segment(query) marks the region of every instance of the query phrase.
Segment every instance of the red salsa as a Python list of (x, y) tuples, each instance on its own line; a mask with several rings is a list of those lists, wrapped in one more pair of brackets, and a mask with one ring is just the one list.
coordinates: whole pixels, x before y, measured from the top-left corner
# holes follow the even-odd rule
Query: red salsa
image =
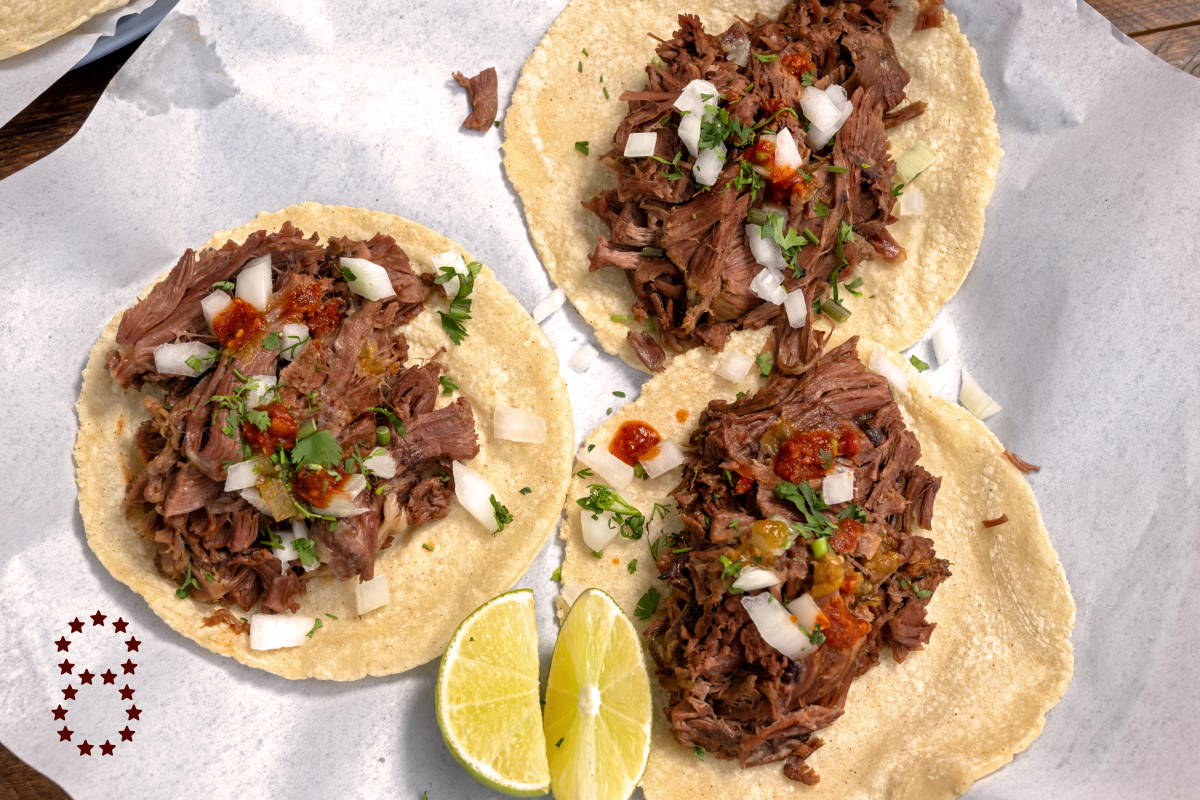
[(774, 473), (792, 483), (797, 483), (823, 477), (827, 471), (826, 463), (830, 463), (836, 451), (836, 440), (831, 432), (826, 430), (817, 430), (794, 435), (782, 443), (773, 465)]
[(631, 466), (635, 465), (643, 456), (654, 457), (662, 438), (654, 428), (647, 423), (635, 420), (623, 423), (614, 436), (609, 446), (609, 452), (625, 463)]
[(858, 537), (864, 532), (865, 528), (860, 522), (849, 517), (839, 521), (838, 529), (830, 538), (830, 548), (839, 553), (850, 553), (855, 549)]
[(802, 51), (782, 56), (781, 61), (782, 66), (798, 78), (802, 78), (803, 74), (815, 70), (815, 64), (809, 53)]
[(338, 300), (331, 299), (322, 303), (323, 290), (321, 282), (309, 279), (296, 281), (294, 286), (282, 295), (281, 318), (284, 322), (305, 324), (314, 336), (329, 332), (337, 328), (341, 320)]
[(264, 408), (269, 418), (269, 424), (265, 430), (260, 430), (258, 426), (247, 420), (243, 421), (242, 426), (243, 437), (250, 446), (253, 452), (263, 455), (270, 455), (280, 447), (287, 449), (294, 447), (298, 424), (290, 412), (281, 403), (273, 402)]
[(844, 651), (852, 649), (858, 641), (866, 636), (871, 627), (868, 623), (853, 616), (846, 606), (840, 592), (835, 592), (824, 604), (821, 608), (826, 624), (822, 625), (822, 631), (826, 638), (824, 643), (834, 650)]
[(240, 298), (236, 298), (213, 319), (213, 328), (222, 347), (237, 351), (257, 334), (266, 328), (266, 316), (252, 305)]
[(332, 501), (334, 493), (348, 480), (348, 474), (336, 467), (315, 467), (311, 465), (303, 465), (296, 473), (293, 483), (293, 490), (296, 495), (307, 501), (315, 508), (324, 508)]

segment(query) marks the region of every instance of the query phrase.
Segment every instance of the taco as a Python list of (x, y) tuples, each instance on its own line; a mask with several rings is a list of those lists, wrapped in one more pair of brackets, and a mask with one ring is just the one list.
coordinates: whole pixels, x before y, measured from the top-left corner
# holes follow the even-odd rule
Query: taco
[[(591, 434), (578, 457), (602, 476), (575, 479), (568, 494), (562, 608), (584, 587), (600, 587), (639, 619), (657, 670), (653, 747), (642, 787), (650, 800), (704, 796), (805, 797), (949, 798), (1028, 747), (1070, 681), (1074, 603), (1030, 488), (993, 435), (962, 409), (932, 395), (925, 381), (875, 344), (853, 337), (789, 370), (775, 370), (764, 387), (757, 369), (733, 382), (717, 356), (702, 348), (688, 352), (643, 387), (642, 395)], [(763, 331), (734, 333), (728, 349), (751, 358), (770, 338)], [(869, 354), (873, 365), (907, 385), (898, 389), (863, 364)]]
[[(978, 251), (1000, 152), (993, 110), (975, 54), (951, 14), (939, 28), (916, 31), (917, 0), (895, 7), (883, 2), (756, 0), (733, 6), (708, 0), (681, 6), (666, 0), (647, 0), (615, 5), (596, 0), (572, 0), (526, 63), (506, 119), (505, 167), (523, 201), (533, 241), (548, 272), (594, 329), (602, 347), (640, 369), (658, 372), (677, 354), (700, 344), (719, 352), (731, 332), (775, 323), (796, 325), (818, 312), (897, 351), (914, 343), (962, 282)], [(675, 29), (669, 40), (652, 35)]]
[(569, 474), (573, 431), (568, 399), (552, 348), (536, 324), (495, 278), (451, 241), (415, 223), (380, 212), (304, 203), (215, 235), (198, 254), (190, 251), (131, 308), (113, 318), (90, 353), (78, 406), (80, 425), (75, 452), (80, 505), (89, 545), (112, 574), (138, 592), (171, 627), (212, 651), (289, 678), (354, 679), (403, 671), (438, 656), (460, 620), (481, 602), (512, 585), (528, 568), (555, 524)]
[(127, 4), (130, 0), (17, 0), (17, 2), (6, 4), (4, 16), (0, 20), (0, 60), (22, 53), (74, 29), (86, 22), (94, 16)]

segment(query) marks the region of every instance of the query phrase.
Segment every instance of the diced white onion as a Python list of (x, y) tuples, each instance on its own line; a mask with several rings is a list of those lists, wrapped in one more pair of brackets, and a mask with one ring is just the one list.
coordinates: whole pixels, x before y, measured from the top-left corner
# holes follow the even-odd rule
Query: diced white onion
[(851, 502), (854, 496), (854, 472), (839, 472), (825, 476), (822, 483), (822, 494), (825, 502), (830, 505)]
[(268, 517), (274, 518), (270, 508), (265, 502), (256, 488), (248, 488), (243, 490), (239, 493), (241, 497), (262, 514)]
[(789, 327), (798, 328), (803, 326), (806, 320), (808, 305), (805, 300), (804, 292), (798, 290), (789, 293), (785, 299), (784, 306), (787, 315)]
[(870, 370), (883, 377), (896, 389), (901, 392), (907, 392), (907, 377), (903, 368), (894, 364), (886, 355), (882, 347), (877, 346), (872, 353), (868, 366)]
[(750, 288), (753, 293), (765, 301), (779, 306), (785, 301), (787, 293), (779, 276), (768, 268), (763, 268), (750, 283)]
[(222, 311), (231, 304), (232, 298), (225, 292), (221, 290), (216, 290), (202, 299), (201, 304), (203, 314), (210, 329), (213, 329), (214, 318)]
[(804, 115), (814, 127), (825, 131), (834, 130), (838, 119), (841, 115), (841, 109), (826, 92), (813, 86), (809, 86), (804, 88), (801, 100), (801, 107)]
[(603, 511), (597, 514), (584, 508), (581, 513), (581, 519), (582, 535), (585, 545), (594, 552), (600, 552), (612, 540), (619, 530), (619, 524), (615, 521), (613, 512)]
[(740, 67), (744, 67), (747, 65), (751, 50), (751, 46), (748, 38), (743, 39), (738, 39), (726, 52), (726, 59), (735, 63)]
[[(430, 256), (430, 263), (435, 269), (435, 273), (441, 277), (441, 267), (450, 267), (461, 276), (468, 275), (466, 265), (461, 254), (456, 251), (451, 251)], [(448, 298), (453, 299), (457, 296), (460, 286), (460, 279), (456, 276), (442, 285)]]
[[(832, 85), (822, 92), (833, 108), (837, 109), (837, 115), (830, 124), (823, 122), (819, 124), (810, 118), (811, 123), (808, 133), (809, 140), (814, 149), (822, 149), (844, 124), (853, 110), (853, 104), (847, 97), (844, 88), (838, 85)], [(820, 91), (808, 86), (805, 90), (805, 99), (811, 94), (811, 102), (820, 107), (822, 115), (822, 120), (828, 120), (828, 106), (819, 99)], [(809, 113), (805, 110), (806, 118)], [(801, 107), (804, 108), (804, 100)]]
[(489, 499), (497, 493), (482, 475), (457, 461), (452, 461), (452, 470), (455, 486), (455, 494), (460, 503), (488, 532), (495, 533), (499, 528), (495, 510)]
[(493, 430), (494, 438), (517, 442), (542, 444), (546, 438), (546, 425), (545, 420), (535, 413), (522, 409), (513, 408), (505, 406), (498, 406), (494, 411)]
[(287, 647), (294, 647), (304, 644), (315, 623), (315, 617), (298, 616), (290, 614), (276, 614), (272, 615), (260, 613), (250, 616), (250, 649), (262, 651)]
[(782, 253), (780, 245), (772, 238), (763, 238), (760, 226), (747, 224), (745, 228), (746, 241), (748, 246), (758, 263), (780, 274), (788, 265)]
[(584, 373), (595, 363), (599, 356), (598, 351), (592, 346), (585, 344), (578, 349), (571, 357), (568, 361), (568, 367), (578, 374)]
[(260, 475), (255, 471), (256, 463), (253, 459), (230, 465), (227, 469), (227, 477), (224, 487), (225, 492), (234, 492), (254, 487), (260, 482)]
[(389, 603), (390, 599), (388, 577), (386, 573), (377, 575), (372, 580), (361, 582), (355, 586), (357, 613), (360, 615), (381, 607)]
[(395, 296), (395, 291), (385, 268), (366, 259), (342, 257), (339, 264), (344, 268), (348, 269), (356, 278), (347, 282), (348, 287), (355, 293), (371, 301), (380, 300), (387, 297)]
[(896, 159), (896, 170), (898, 176), (904, 184), (910, 183), (936, 160), (938, 154), (923, 141), (919, 140)]
[(325, 516), (342, 517), (356, 516), (365, 513), (366, 509), (358, 506), (354, 502), (355, 498), (367, 487), (366, 477), (359, 473), (352, 474), (344, 485), (331, 495), (331, 499), (324, 508), (314, 508), (314, 512)]
[(798, 624), (807, 632), (811, 633), (817, 621), (820, 610), (810, 594), (805, 593), (790, 602), (787, 606), (788, 611), (797, 618)]
[(255, 409), (260, 405), (264, 397), (272, 387), (277, 386), (277, 377), (272, 375), (254, 375), (247, 381), (246, 406), (250, 409)]
[(629, 134), (623, 155), (626, 157), (648, 157), (654, 155), (656, 146), (657, 132), (638, 132)]
[(937, 360), (939, 365), (944, 364), (959, 351), (960, 342), (952, 319), (948, 317), (942, 321), (934, 332), (932, 338), (932, 342)]
[(539, 323), (564, 304), (565, 298), (565, 294), (563, 289), (560, 287), (555, 289), (549, 294), (538, 302), (533, 309), (532, 315), (535, 322)]
[(980, 386), (964, 368), (962, 372), (962, 384), (960, 390), (959, 400), (973, 416), (980, 420), (985, 420), (1002, 410), (1001, 406), (982, 390)]
[(842, 85), (832, 84), (825, 91), (826, 94), (840, 110), (839, 118), (835, 124), (835, 129), (840, 129), (849, 116), (853, 111), (853, 102), (848, 97), (846, 91)]
[(561, 595), (569, 606), (573, 604), (587, 587), (581, 583), (572, 581), (562, 586)]
[(280, 353), (281, 358), (289, 361), (295, 359), (307, 348), (308, 344), (305, 340), (309, 339), (309, 331), (306, 325), (298, 323), (289, 323), (282, 326), (281, 335), (282, 339)]
[(385, 479), (391, 479), (396, 475), (398, 466), (394, 457), (384, 448), (376, 447), (367, 458), (363, 460), (363, 467), (379, 477)]
[(755, 596), (742, 597), (741, 602), (764, 641), (784, 655), (793, 660), (800, 660), (816, 650), (817, 646), (811, 643), (808, 636), (800, 629), (792, 614), (775, 600), (768, 591)]
[(658, 452), (652, 459), (641, 459), (641, 463), (647, 475), (652, 479), (657, 477), (683, 464), (684, 456), (678, 445), (673, 440), (667, 439), (657, 446)]
[(783, 128), (777, 136), (774, 155), (775, 159), (775, 166), (784, 169), (798, 170), (802, 164), (801, 155), (791, 133), (787, 128)]
[(914, 187), (906, 187), (900, 196), (898, 206), (898, 212), (899, 216), (907, 216), (920, 215), (924, 213), (925, 208), (923, 192), (919, 189)]
[(270, 255), (264, 255), (251, 260), (241, 271), (236, 280), (235, 296), (250, 304), (260, 311), (265, 310), (271, 298), (273, 280)]
[(634, 475), (633, 467), (623, 462), (602, 446), (596, 446), (589, 452), (587, 447), (582, 448), (578, 455), (578, 460), (586, 466), (590, 468), (613, 488), (619, 491), (624, 489), (632, 482)]
[(772, 571), (758, 567), (746, 565), (742, 567), (738, 579), (732, 584), (733, 588), (747, 592), (765, 588), (782, 583), (781, 579)]
[[(692, 155), (699, 154), (699, 138), (706, 105), (717, 105), (718, 95), (716, 88), (711, 82), (702, 80), (693, 80), (685, 88), (673, 105), (682, 112), (690, 112), (683, 115), (678, 131), (679, 137), (685, 144)], [(702, 99), (705, 95), (709, 99)]]
[(755, 358), (739, 351), (730, 350), (722, 359), (715, 371), (717, 375), (735, 383), (743, 381), (751, 368), (756, 362)]
[(720, 144), (716, 149), (704, 149), (700, 154), (693, 168), (693, 172), (696, 182), (702, 185), (709, 186), (714, 185), (724, 164), (727, 150), (724, 144)]
[[(160, 345), (154, 349), (155, 371), (164, 375), (178, 375), (195, 378), (215, 364), (217, 351), (213, 348), (201, 342), (185, 342)], [(193, 357), (199, 360), (201, 365), (201, 371), (194, 370), (187, 362)]]

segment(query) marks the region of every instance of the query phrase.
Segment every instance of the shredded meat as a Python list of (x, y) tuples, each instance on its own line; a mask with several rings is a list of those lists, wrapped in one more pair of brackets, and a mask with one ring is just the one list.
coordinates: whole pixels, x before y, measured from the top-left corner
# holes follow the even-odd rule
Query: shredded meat
[(1005, 523), (1009, 520), (1006, 513), (997, 518), (989, 520), (982, 521), (983, 527), (988, 528), (996, 527)]
[(452, 73), (455, 81), (467, 91), (468, 99), (472, 112), (463, 122), (462, 127), (483, 132), (494, 124), (498, 108), (497, 85), (497, 75), (494, 68), (487, 68), (477, 75), (468, 79), (459, 72)]
[(914, 31), (918, 31), (941, 27), (945, 19), (943, 7), (945, 0), (920, 0), (917, 20), (914, 26)]
[[(403, 325), (420, 313), (430, 290), (392, 238), (378, 235), (369, 240), (331, 239), (324, 245), (286, 223), (278, 233), (255, 232), (241, 245), (230, 242), (216, 250), (184, 254), (168, 277), (122, 316), (116, 348), (106, 355), (109, 372), (120, 387), (156, 385), (161, 391), (144, 395), (143, 404), (151, 416), (136, 432), (136, 449), (144, 466), (128, 483), (124, 504), (140, 535), (156, 544), (155, 567), (200, 600), (221, 604), (206, 624), (228, 623), (236, 632), (241, 624), (225, 609), (234, 603), (248, 612), (260, 600), (265, 613), (295, 612), (310, 574), (299, 559), (282, 564), (270, 542), (276, 530), (290, 537), (292, 517), (311, 516), (316, 506), (296, 491), (296, 478), (306, 469), (322, 475), (339, 468), (334, 484), (350, 479), (345, 470), (376, 447), (377, 426), (384, 422), (398, 469), (393, 479), (368, 476), (368, 486), (353, 499), (357, 513), (337, 520), (310, 518), (308, 535), (317, 558), (338, 578), (372, 579), (375, 556), (396, 532), (446, 516), (453, 491), (451, 461), (473, 459), (479, 452), (473, 409), (465, 398), (437, 409), (440, 365), (435, 358), (409, 367)], [(222, 350), (213, 366), (194, 379), (156, 373), (153, 348), (172, 342), (200, 341), (221, 349), (199, 306), (216, 281), (233, 279), (251, 259), (269, 255), (274, 269), (274, 296), (257, 337)], [(280, 501), (269, 515), (224, 486), (228, 465), (255, 457), (274, 457)], [(367, 301), (350, 291), (338, 266), (342, 255), (369, 260), (385, 268), (396, 294), (381, 301)], [(294, 445), (296, 429), (311, 422), (336, 443), (345, 457), (321, 468), (278, 456)], [(294, 437), (262, 451), (252, 450), (259, 429), (247, 414), (272, 409), (267, 419), (285, 418)], [(311, 337), (287, 364), (276, 341), (284, 324), (299, 321), (309, 326)], [(245, 403), (248, 375), (277, 376), (278, 386), (252, 410)], [(258, 487), (265, 500), (269, 480)]]
[[(936, 557), (931, 539), (915, 534), (914, 527), (928, 528), (940, 481), (919, 466), (920, 444), (907, 428), (885, 380), (867, 369), (857, 356), (857, 336), (812, 363), (797, 375), (776, 374), (765, 389), (735, 402), (711, 401), (692, 436), (682, 480), (673, 492), (684, 528), (659, 543), (657, 566), (670, 591), (661, 606), (665, 613), (646, 629), (660, 684), (670, 697), (665, 714), (676, 741), (689, 748), (701, 747), (744, 768), (780, 761), (787, 777), (811, 785), (820, 779), (803, 761), (823, 743), (812, 734), (834, 722), (843, 712), (852, 681), (878, 663), (883, 646), (888, 645), (896, 662), (928, 644), (936, 624), (926, 621), (925, 609), (933, 593), (950, 574), (948, 561)], [(764, 640), (730, 585), (745, 563), (773, 571), (781, 582), (767, 590), (784, 605), (807, 594), (820, 609), (817, 620), (824, 638), (801, 661), (792, 661)], [(854, 504), (797, 501), (802, 489), (820, 490), (822, 477), (839, 469), (854, 474)], [(825, 442), (821, 457), (802, 463), (795, 454), (812, 442)], [(810, 537), (828, 536), (816, 559)], [(789, 482), (783, 479), (802, 467), (810, 470)], [(813, 521), (813, 515), (823, 519), (824, 533)]]
[(1016, 469), (1027, 475), (1033, 472), (1040, 471), (1040, 466), (1034, 465), (1022, 459), (1010, 450), (1006, 449), (1005, 454), (1006, 458), (1011, 462)]
[[(589, 269), (622, 269), (636, 297), (632, 316), (650, 328), (627, 337), (631, 347), (652, 372), (664, 351), (682, 352), (699, 344), (720, 352), (732, 330), (761, 328), (782, 318), (783, 306), (766, 303), (749, 288), (762, 269), (746, 242), (745, 223), (782, 210), (781, 235), (789, 228), (798, 236), (785, 253), (792, 267), (784, 271), (784, 288), (805, 293), (808, 303), (825, 298), (834, 282), (853, 282), (861, 263), (878, 255), (887, 261), (904, 260), (905, 253), (886, 228), (893, 218), (895, 165), (890, 156), (887, 129), (921, 114), (924, 102), (905, 103), (909, 75), (900, 64), (888, 31), (896, 10), (884, 1), (794, 0), (774, 19), (759, 14), (753, 21), (739, 20), (720, 36), (708, 33), (698, 17), (682, 13), (673, 36), (658, 45), (656, 63), (647, 66), (645, 88), (620, 95), (630, 106), (601, 161), (616, 177), (616, 187), (582, 203), (609, 228), (589, 257)], [(692, 80), (711, 81), (720, 95), (712, 100), (730, 120), (725, 129), (726, 162), (712, 187), (699, 186), (691, 172), (697, 158), (677, 133), (683, 117), (673, 104)], [(854, 110), (841, 129), (821, 148), (810, 150), (799, 101), (806, 83), (823, 90), (836, 83), (848, 93)], [(760, 135), (789, 131), (801, 154), (800, 171), (774, 166), (773, 146)], [(632, 133), (656, 133), (655, 158), (624, 158), (625, 143)], [(731, 60), (747, 43), (752, 50), (743, 67)], [(771, 174), (767, 180), (751, 168), (755, 165)], [(706, 127), (707, 140), (721, 132)]]

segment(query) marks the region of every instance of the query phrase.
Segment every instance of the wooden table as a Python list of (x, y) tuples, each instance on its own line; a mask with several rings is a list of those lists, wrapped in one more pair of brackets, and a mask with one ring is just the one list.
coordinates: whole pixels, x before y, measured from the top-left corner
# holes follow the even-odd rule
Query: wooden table
[[(80, 129), (111, 79), (140, 44), (140, 40), (63, 77), (0, 130), (0, 180), (48, 155), (67, 141)], [(1200, 77), (1200, 0), (1090, 0), (1090, 4), (1120, 29), (1165, 61)], [(68, 796), (54, 783), (23, 763), (0, 744), (0, 800), (69, 800)]]

